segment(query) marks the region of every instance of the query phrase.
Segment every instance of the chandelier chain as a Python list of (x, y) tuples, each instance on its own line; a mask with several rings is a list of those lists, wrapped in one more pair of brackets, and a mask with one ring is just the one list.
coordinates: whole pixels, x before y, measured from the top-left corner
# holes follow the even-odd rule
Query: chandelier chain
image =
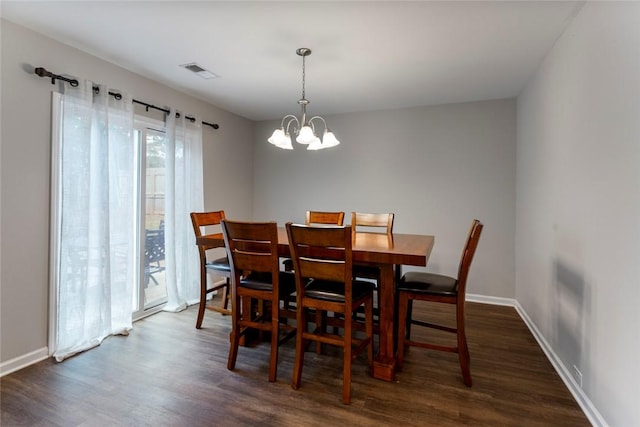
[(302, 98), (305, 99), (306, 99), (305, 92), (305, 79), (306, 75), (305, 66), (305, 61), (306, 57), (304, 56), (301, 58), (303, 59), (302, 74)]

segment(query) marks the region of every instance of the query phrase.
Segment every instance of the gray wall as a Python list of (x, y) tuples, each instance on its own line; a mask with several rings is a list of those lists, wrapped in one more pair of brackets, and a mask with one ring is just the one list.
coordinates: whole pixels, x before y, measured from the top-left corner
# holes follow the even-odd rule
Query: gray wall
[(639, 302), (640, 255), (640, 4), (632, 2), (588, 2), (560, 38), (518, 100), (516, 298), (555, 353), (572, 374), (574, 364), (581, 372), (584, 392), (610, 426), (640, 426), (638, 391), (640, 376)]
[[(470, 274), (469, 293), (495, 297), (514, 298), (514, 274), (516, 105), (515, 100), (496, 100), (389, 111), (356, 113), (325, 117), (342, 144), (338, 147), (320, 151), (308, 151), (298, 143), (293, 151), (277, 149), (266, 141), (279, 122), (260, 122), (255, 127), (254, 218), (303, 222), (305, 210), (342, 210), (349, 216), (351, 211), (396, 213), (394, 231), (402, 233), (434, 234), (436, 241), (429, 263), (430, 271), (456, 275), (461, 252), (472, 218), (478, 218), (486, 224), (476, 258)], [(323, 112), (309, 110), (313, 115)]]
[[(220, 130), (204, 126), (205, 188), (205, 208), (210, 209), (225, 209), (228, 214), (251, 218), (252, 196), (253, 123), (94, 57), (6, 21), (1, 20), (1, 109), (2, 113), (0, 195), (1, 216), (0, 261), (0, 363), (34, 352), (46, 350), (48, 334), (48, 302), (50, 142), (50, 94), (53, 88), (50, 81), (26, 72), (30, 67), (41, 66), (58, 73), (68, 73), (132, 93), (135, 98), (160, 106), (172, 106), (210, 122), (220, 123)], [(241, 160), (246, 167), (239, 169), (235, 165)]]

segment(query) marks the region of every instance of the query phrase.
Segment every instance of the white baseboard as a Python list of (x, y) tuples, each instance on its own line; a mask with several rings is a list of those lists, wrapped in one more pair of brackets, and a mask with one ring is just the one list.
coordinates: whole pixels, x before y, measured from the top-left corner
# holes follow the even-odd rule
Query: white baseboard
[(564, 364), (550, 346), (526, 312), (515, 299), (502, 298), (471, 294), (467, 294), (466, 301), (497, 305), (510, 306), (514, 307), (521, 318), (532, 334), (554, 368), (561, 378), (586, 416), (593, 426), (602, 427), (608, 427), (607, 423), (582, 389), (577, 383)]
[(529, 317), (525, 310), (520, 305), (517, 300), (514, 307), (527, 326), (549, 360), (563, 381), (586, 416), (593, 426), (602, 427), (608, 427), (607, 423), (580, 386), (579, 386), (570, 372), (542, 335), (536, 326)]
[(516, 303), (515, 299), (496, 297), (487, 296), (474, 294), (466, 294), (466, 301), (482, 303), (486, 304), (506, 306), (515, 307)]
[(43, 348), (33, 351), (29, 353), (12, 359), (5, 362), (0, 363), (0, 377), (4, 376), (11, 373), (41, 361), (49, 357), (48, 347), (43, 347)]

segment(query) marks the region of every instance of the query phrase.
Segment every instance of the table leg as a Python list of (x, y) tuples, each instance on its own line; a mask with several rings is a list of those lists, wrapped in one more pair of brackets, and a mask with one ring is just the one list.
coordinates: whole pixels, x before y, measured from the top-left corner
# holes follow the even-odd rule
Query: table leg
[(380, 285), (379, 318), (379, 326), (380, 330), (379, 341), (379, 351), (373, 362), (373, 377), (388, 381), (393, 381), (395, 377), (396, 361), (394, 346), (395, 324), (394, 325), (395, 311), (394, 269), (392, 264), (380, 264), (381, 273), (379, 287)]

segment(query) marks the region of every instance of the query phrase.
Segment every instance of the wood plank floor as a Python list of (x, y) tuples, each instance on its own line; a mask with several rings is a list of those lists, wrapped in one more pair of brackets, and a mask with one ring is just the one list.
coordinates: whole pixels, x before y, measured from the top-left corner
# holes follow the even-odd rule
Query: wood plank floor
[[(268, 426), (459, 426), (589, 426), (588, 421), (520, 318), (514, 308), (468, 303), (467, 316), (473, 387), (468, 388), (463, 385), (456, 355), (414, 348), (408, 350), (403, 371), (398, 374), (394, 383), (374, 379), (367, 374), (365, 356), (353, 362), (352, 405), (341, 404), (341, 355), (330, 347), (321, 357), (314, 352), (307, 353), (301, 388), (297, 392), (290, 387), (295, 345), (293, 339), (281, 347), (277, 383), (268, 383), (268, 343), (240, 348), (235, 372), (226, 369), (230, 317), (207, 311), (202, 330), (195, 330), (196, 307), (180, 313), (160, 313), (135, 323), (129, 337), (110, 337), (99, 347), (60, 363), (47, 360), (1, 378), (1, 426), (239, 426), (243, 425)], [(439, 307), (416, 303), (414, 313), (424, 318), (427, 314), (439, 319), (453, 317)], [(415, 337), (425, 334), (416, 328)]]

